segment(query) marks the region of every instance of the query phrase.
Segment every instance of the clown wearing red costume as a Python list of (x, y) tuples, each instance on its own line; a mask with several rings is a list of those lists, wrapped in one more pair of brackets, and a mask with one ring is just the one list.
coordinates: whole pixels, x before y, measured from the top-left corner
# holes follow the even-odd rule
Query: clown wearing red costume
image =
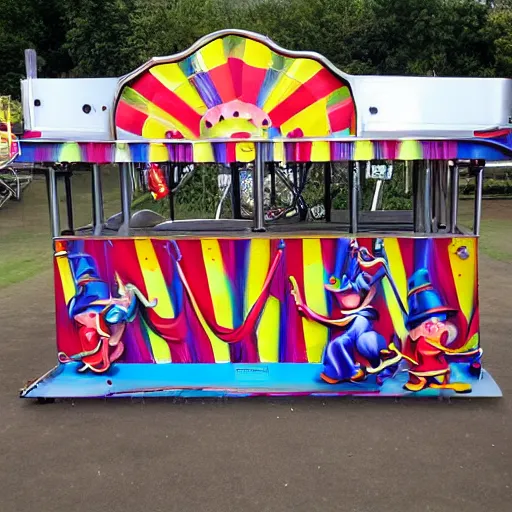
[(432, 286), (427, 268), (420, 268), (414, 272), (408, 283), (408, 312), (405, 325), (409, 332), (406, 340), (402, 343), (397, 341), (391, 343), (388, 350), (384, 351), (385, 360), (379, 367), (368, 369), (368, 373), (378, 373), (391, 365), (403, 360), (407, 363), (408, 380), (404, 387), (406, 390), (416, 392), (426, 388), (439, 389), (449, 389), (459, 393), (467, 393), (472, 391), (471, 384), (462, 382), (451, 382), (449, 360), (450, 356), (469, 357), (478, 360), (482, 354), (480, 348), (467, 352), (451, 349), (449, 345), (457, 335), (457, 330), (454, 324), (450, 322), (450, 318), (456, 314), (457, 310), (444, 304), (439, 292)]

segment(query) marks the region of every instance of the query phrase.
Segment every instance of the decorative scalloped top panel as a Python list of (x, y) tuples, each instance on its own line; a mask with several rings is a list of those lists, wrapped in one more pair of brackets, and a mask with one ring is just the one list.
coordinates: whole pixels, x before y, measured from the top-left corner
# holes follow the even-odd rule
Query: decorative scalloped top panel
[(197, 50), (179, 59), (170, 57), (167, 63), (156, 63), (144, 68), (125, 83), (120, 90), (115, 112), (116, 138), (121, 139), (187, 139), (192, 140), (224, 138), (324, 137), (356, 135), (355, 105), (348, 82), (341, 76), (336, 75), (318, 60), (296, 54), (279, 53), (277, 48), (251, 38), (239, 35), (224, 35), (212, 40)]

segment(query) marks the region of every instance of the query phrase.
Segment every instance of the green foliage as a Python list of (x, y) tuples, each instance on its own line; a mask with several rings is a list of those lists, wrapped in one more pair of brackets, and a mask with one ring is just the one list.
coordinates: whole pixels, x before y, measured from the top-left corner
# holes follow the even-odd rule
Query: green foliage
[[(499, 179), (489, 178), (484, 180), (483, 187), (483, 193), (486, 195), (512, 195), (512, 180), (508, 176), (504, 179)], [(475, 186), (474, 179), (466, 183), (461, 187), (460, 192), (463, 195), (475, 195)]]
[(19, 123), (22, 121), (22, 106), (20, 101), (15, 100), (11, 100), (11, 106), (10, 104), (11, 114), (11, 122), (12, 124)]
[(247, 29), (267, 35), (284, 47), (299, 50), (314, 50), (326, 56), (343, 70), (350, 73), (402, 74), (409, 75), (510, 76), (512, 72), (512, 2), (508, 0), (481, 2), (474, 0), (126, 0), (33, 0), (27, 1), (3, 0), (0, 9), (0, 93), (19, 97), (19, 81), (24, 75), (24, 49), (32, 47), (37, 50), (40, 75), (48, 77), (69, 76), (115, 76), (129, 72), (154, 56), (172, 54), (186, 49), (200, 37), (212, 31), (230, 27)]
[[(220, 198), (217, 179), (218, 173), (218, 166), (212, 165), (198, 165), (192, 176), (187, 181), (177, 192), (174, 199), (175, 211), (175, 215), (177, 219), (205, 218), (213, 218)], [(169, 199), (165, 198), (157, 201), (154, 200), (149, 192), (144, 192), (135, 197), (132, 203), (132, 211), (139, 210), (148, 209), (160, 214), (169, 219), (170, 214)], [(226, 213), (226, 206), (223, 211)]]

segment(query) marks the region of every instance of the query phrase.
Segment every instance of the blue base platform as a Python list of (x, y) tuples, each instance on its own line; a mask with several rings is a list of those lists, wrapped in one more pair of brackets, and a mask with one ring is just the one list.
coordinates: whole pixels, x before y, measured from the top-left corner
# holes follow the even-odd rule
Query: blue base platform
[(361, 396), (468, 397), (502, 397), (501, 390), (489, 373), (482, 369), (480, 377), (470, 376), (467, 364), (451, 363), (451, 382), (471, 382), (472, 392), (459, 394), (451, 390), (425, 389), (419, 392), (410, 392), (402, 388), (408, 379), (407, 371), (401, 371), (379, 385), (375, 376), (368, 376), (366, 380), (357, 383), (345, 382), (333, 385), (324, 382), (318, 377), (324, 367), (320, 364), (266, 363), (252, 364), (115, 364), (104, 374), (79, 373), (80, 363), (65, 363), (58, 366), (22, 390), (21, 396), (26, 398), (145, 397), (179, 397), (183, 398), (204, 397), (293, 396), (301, 395), (324, 396), (354, 395)]

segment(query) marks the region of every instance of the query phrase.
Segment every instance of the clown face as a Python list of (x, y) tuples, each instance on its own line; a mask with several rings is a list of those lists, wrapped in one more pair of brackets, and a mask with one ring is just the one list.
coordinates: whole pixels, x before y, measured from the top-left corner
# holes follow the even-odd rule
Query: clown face
[(457, 337), (457, 328), (450, 322), (446, 322), (446, 315), (439, 315), (427, 319), (420, 324), (409, 331), (409, 335), (413, 341), (423, 337), (435, 340), (443, 344), (449, 344)]
[(271, 121), (268, 115), (258, 107), (252, 104), (246, 103), (237, 99), (214, 107), (208, 110), (201, 120), (200, 130), (202, 136), (209, 138), (237, 138), (268, 137), (268, 129), (271, 127)]

